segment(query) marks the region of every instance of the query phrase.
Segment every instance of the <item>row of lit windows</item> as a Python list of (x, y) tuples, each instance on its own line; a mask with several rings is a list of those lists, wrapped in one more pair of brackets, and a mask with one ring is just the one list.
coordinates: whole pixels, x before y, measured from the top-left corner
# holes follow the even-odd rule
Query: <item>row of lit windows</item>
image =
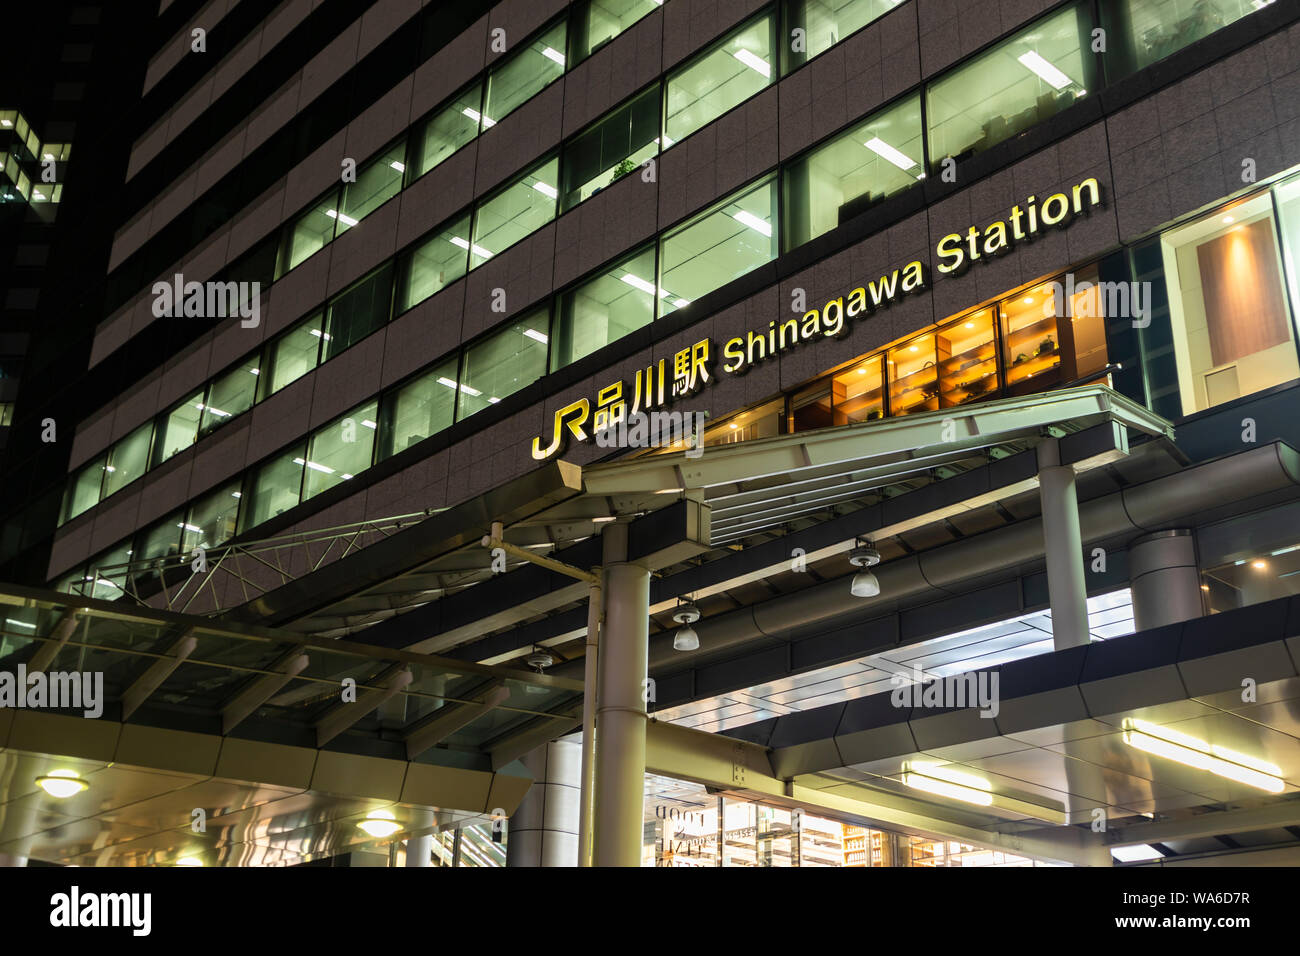
[[(663, 128), (681, 136), (734, 103), (741, 68), (758, 75), (761, 50), (770, 55), (774, 14), (767, 13), (743, 26), (668, 77), (662, 99), (658, 84), (610, 113), (549, 158), (432, 233), (281, 336), (264, 352), (247, 357), (159, 418), (162, 439), (142, 462), (138, 450), (148, 444), (152, 423), (142, 427), (75, 476), (62, 517), (72, 518), (139, 475), (386, 323), (395, 262), (398, 277), (392, 315), (406, 311), (552, 220), (558, 210), (588, 198), (658, 150), (661, 100), (669, 111)], [(698, 255), (688, 240), (665, 244), (657, 309), (586, 309), (590, 321), (564, 329), (562, 347), (552, 355), (550, 369), (559, 368), (771, 259), (779, 221), (782, 250), (795, 248), (926, 177), (924, 156), (963, 155), (991, 144), (990, 129), (1009, 136), (1083, 95), (1088, 63), (1080, 38), (1088, 36), (1085, 4), (1059, 10), (983, 54), (786, 164), (781, 170), (783, 217), (775, 214), (772, 191), (760, 185), (722, 203), (731, 218), (711, 216), (680, 231), (700, 240)], [(424, 158), (407, 167), (399, 157), (410, 159), (404, 146), (391, 148), (362, 168), (356, 182), (342, 186), (290, 227), (280, 251), (292, 265), (384, 202), (401, 186), (404, 170), (428, 171)], [(550, 28), (498, 69), (507, 79), (492, 96), (495, 72), (477, 87), (475, 103), (503, 116), (547, 82), (545, 67), (524, 71), (520, 63), (559, 63), (541, 51), (564, 48), (563, 23)], [(421, 155), (436, 163), (477, 132), (482, 115), (461, 97), (436, 112), (415, 139)], [(887, 0), (872, 0), (872, 4), (848, 3), (838, 7), (836, 23), (858, 23), (842, 17), (878, 16)], [(652, 288), (651, 270), (639, 265), (620, 280), (643, 291)], [(472, 116), (471, 129), (441, 140), (430, 131), (454, 129), (455, 118)], [(999, 92), (975, 105), (959, 91), (995, 87)], [(835, 31), (813, 30), (811, 53), (821, 52)], [(126, 455), (133, 464), (117, 468), (110, 459)], [(1132, 0), (1129, 14), (1147, 8)], [(929, 117), (928, 148), (922, 102)], [(812, 17), (816, 4), (801, 11)]]
[(71, 145), (64, 143), (42, 143), (34, 130), (20, 111), (0, 109), (0, 172), (4, 173), (0, 181), (0, 202), (57, 203), (61, 201), (62, 183), (47, 183), (38, 178), (34, 180), (30, 171), (46, 162), (64, 163), (70, 159)]
[[(432, 433), (574, 361), (776, 257), (779, 238), (775, 174), (737, 192), (661, 237), (658, 245), (633, 254), (557, 298), (553, 331), (548, 307), (464, 349), (465, 366), (459, 367), (456, 356), (438, 363), (440, 374), (431, 378), (461, 397), (461, 402)], [(153, 422), (145, 424), (78, 471), (65, 496), (64, 521), (80, 513), (220, 425), (291, 382), (462, 275), (483, 254), (467, 236), (471, 217), (468, 213), (414, 245), (270, 343), (264, 350), (242, 361)], [(866, 132), (898, 128), (919, 116), (920, 92), (897, 102), (783, 167), (784, 247), (788, 249), (828, 230), (845, 218), (843, 207), (879, 190), (887, 195), (920, 178), (886, 156), (880, 136), (863, 140), (864, 149), (880, 160), (872, 174), (841, 175), (836, 188), (827, 189), (834, 158), (858, 142)], [(513, 189), (517, 207), (556, 189), (555, 157), (480, 205), (481, 215), (507, 221), (500, 213)], [(1035, 25), (1041, 36), (1050, 20), (1077, 13), (1072, 7)], [(397, 445), (399, 449), (428, 435), (411, 433)], [(642, 97), (614, 113), (636, 113)], [(489, 381), (478, 378), (481, 364), (490, 368)], [(535, 343), (518, 348), (520, 335)]]

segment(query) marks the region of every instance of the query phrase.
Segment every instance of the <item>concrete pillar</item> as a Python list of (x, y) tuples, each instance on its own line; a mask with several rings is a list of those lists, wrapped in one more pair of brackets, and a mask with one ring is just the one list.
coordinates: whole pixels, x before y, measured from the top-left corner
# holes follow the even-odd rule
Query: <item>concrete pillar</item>
[(607, 525), (603, 533), (603, 591), (605, 610), (600, 649), (597, 719), (596, 776), (594, 824), (594, 861), (597, 866), (639, 866), (642, 852), (646, 721), (645, 683), (648, 665), (649, 572), (646, 568), (627, 562), (627, 525)]
[(509, 821), (506, 849), (508, 867), (574, 867), (578, 865), (578, 839), (581, 780), (581, 738), (576, 736), (544, 744), (520, 759), (533, 776), (534, 782)]
[(1155, 532), (1142, 537), (1130, 544), (1128, 551), (1130, 583), (1136, 631), (1192, 619), (1204, 614), (1195, 549), (1195, 538), (1188, 528)]
[(436, 815), (433, 810), (425, 808), (412, 811), (409, 828), (414, 833), (405, 842), (405, 867), (432, 867), (432, 858), (433, 828), (436, 822)]
[(1089, 644), (1085, 580), (1075, 475), (1072, 466), (1060, 464), (1058, 442), (1054, 439), (1046, 439), (1037, 446), (1040, 494), (1050, 604), (1055, 650)]

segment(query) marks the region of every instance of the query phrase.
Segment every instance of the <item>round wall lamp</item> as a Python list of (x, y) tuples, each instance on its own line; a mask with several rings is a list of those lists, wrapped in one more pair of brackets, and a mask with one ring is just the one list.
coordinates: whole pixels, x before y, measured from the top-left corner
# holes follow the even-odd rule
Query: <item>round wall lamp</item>
[(391, 812), (379, 810), (368, 814), (366, 818), (358, 822), (357, 826), (372, 837), (380, 839), (391, 836), (402, 829)]
[(878, 550), (863, 538), (857, 538), (856, 545), (849, 553), (849, 561), (853, 566), (861, 569), (854, 576), (851, 583), (851, 595), (862, 598), (873, 597), (880, 594), (880, 586), (876, 575), (868, 569), (880, 563), (881, 556)]
[(700, 619), (701, 615), (699, 610), (693, 603), (685, 603), (678, 606), (673, 613), (673, 620), (681, 626), (675, 633), (673, 643), (674, 650), (681, 651), (697, 650), (699, 646), (699, 637), (691, 625)]
[(60, 799), (65, 799), (88, 789), (90, 784), (80, 778), (79, 774), (71, 770), (54, 770), (48, 774), (37, 777), (35, 781), (48, 795)]

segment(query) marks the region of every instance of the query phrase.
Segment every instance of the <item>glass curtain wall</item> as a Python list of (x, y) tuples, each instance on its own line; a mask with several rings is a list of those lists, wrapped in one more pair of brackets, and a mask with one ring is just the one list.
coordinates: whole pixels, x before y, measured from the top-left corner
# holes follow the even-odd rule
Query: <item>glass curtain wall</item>
[(499, 65), (494, 67), (488, 77), (486, 101), (484, 112), (484, 128), (495, 124), (516, 108), (531, 98), (564, 73), (566, 60), (566, 23), (560, 22), (530, 43), (523, 49), (509, 56)]
[(657, 86), (646, 91), (627, 104), (617, 109), (580, 134), (564, 147), (561, 165), (563, 180), (561, 187), (561, 209), (567, 210), (594, 195), (617, 180), (637, 169), (641, 163), (658, 153), (660, 93)]
[(1101, 0), (1101, 22), (1111, 43), (1105, 58), (1109, 80), (1119, 79), (1175, 53), (1218, 30), (1270, 4), (1274, 0)]
[(571, 18), (573, 29), (571, 44), (572, 65), (586, 58), (662, 5), (662, 0), (587, 0), (575, 5), (575, 11)]
[(663, 147), (667, 147), (684, 138), (763, 89), (776, 80), (773, 56), (775, 17), (771, 14), (765, 14), (739, 29), (687, 64), (669, 74), (665, 86), (664, 134)]
[[(827, 50), (858, 30), (892, 10), (905, 0), (786, 0), (783, 4), (783, 70), (788, 72)], [(804, 31), (801, 49), (796, 48), (792, 32), (798, 28)]]
[[(655, 273), (655, 249), (651, 246), (622, 261), (604, 273), (560, 296), (550, 361), (551, 371), (559, 369), (650, 323), (655, 315), (656, 288), (653, 281)], [(660, 288), (659, 297), (667, 297), (667, 291)]]
[(481, 204), (475, 212), (473, 237), (470, 247), (471, 267), (477, 267), (551, 221), (555, 217), (558, 194), (558, 157), (552, 157), (528, 172)]

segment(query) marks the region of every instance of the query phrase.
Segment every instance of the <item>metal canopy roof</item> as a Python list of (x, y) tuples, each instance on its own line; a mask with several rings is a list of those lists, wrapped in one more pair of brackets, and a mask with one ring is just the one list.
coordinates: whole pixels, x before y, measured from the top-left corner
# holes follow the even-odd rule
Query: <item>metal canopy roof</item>
[[(219, 615), (230, 621), (265, 622), (324, 637), (354, 636), (380, 645), (443, 653), (502, 630), (542, 620), (585, 599), (586, 587), (514, 561), (508, 574), (494, 576), (480, 539), (496, 520), (505, 523), (507, 541), (587, 568), (599, 563), (598, 530), (608, 520), (632, 521), (633, 539), (649, 541), (637, 556), (656, 571), (690, 560), (723, 560), (767, 536), (953, 477), (1030, 449), (1046, 437), (1060, 437), (1073, 448), (1067, 459), (1081, 472), (1128, 454), (1128, 430), (1166, 440), (1173, 433), (1169, 422), (1104, 386), (1091, 385), (741, 443), (706, 447), (700, 456), (664, 451), (583, 468), (558, 460), (479, 497), (436, 513), (235, 545), (209, 553), (210, 572), (193, 576), (183, 557), (172, 561), (177, 587), (149, 596), (148, 603)], [(700, 514), (682, 515), (682, 504), (708, 505)], [(124, 585), (142, 566), (116, 569)]]

